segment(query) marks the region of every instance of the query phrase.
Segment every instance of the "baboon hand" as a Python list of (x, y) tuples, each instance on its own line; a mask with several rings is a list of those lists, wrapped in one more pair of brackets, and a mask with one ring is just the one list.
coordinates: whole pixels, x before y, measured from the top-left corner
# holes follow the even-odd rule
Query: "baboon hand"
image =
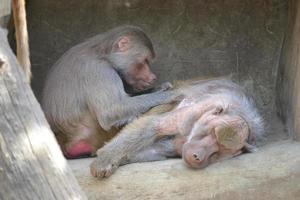
[(90, 168), (90, 172), (94, 177), (99, 178), (106, 178), (112, 175), (116, 170), (119, 166), (121, 161), (122, 160), (117, 158), (112, 155), (110, 155), (106, 152), (101, 149), (97, 151), (97, 158), (91, 163)]
[(169, 90), (173, 88), (173, 85), (169, 82), (165, 82), (163, 83), (159, 86), (158, 91), (165, 91)]

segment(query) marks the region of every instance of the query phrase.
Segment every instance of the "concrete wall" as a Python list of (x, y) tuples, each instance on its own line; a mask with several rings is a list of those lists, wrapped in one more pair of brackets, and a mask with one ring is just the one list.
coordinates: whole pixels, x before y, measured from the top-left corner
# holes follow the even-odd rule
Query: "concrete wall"
[(86, 0), (82, 1), (78, 0), (27, 0), (28, 19), (33, 77), (32, 86), (39, 99), (46, 74), (50, 67), (67, 49), (88, 37), (122, 24), (131, 24), (140, 26), (147, 32), (152, 39), (158, 56), (153, 66), (155, 71), (159, 74), (160, 80), (186, 79), (201, 76), (214, 76), (234, 74), (234, 78), (246, 85), (249, 90), (256, 96), (256, 100), (264, 113), (270, 113), (274, 110), (275, 88), (277, 69), (283, 35), (287, 22), (287, 1), (283, 0), (217, 0), (213, 1), (201, 0), (151, 0)]
[(11, 1), (9, 0), (0, 0), (0, 26), (5, 27), (6, 27), (7, 23), (8, 22), (11, 10)]
[(277, 103), (278, 111), (281, 117), (286, 121), (288, 129), (291, 135), (295, 136), (296, 139), (300, 140), (300, 50), (299, 52), (300, 46), (300, 0), (290, 0), (289, 12), (289, 16), (287, 33), (285, 38), (282, 52), (279, 66), (279, 70), (276, 89), (277, 93)]

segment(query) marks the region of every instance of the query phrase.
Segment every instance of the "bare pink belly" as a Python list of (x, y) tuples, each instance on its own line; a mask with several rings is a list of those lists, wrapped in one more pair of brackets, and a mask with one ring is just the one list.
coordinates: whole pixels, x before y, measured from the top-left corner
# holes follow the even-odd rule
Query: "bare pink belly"
[(92, 155), (93, 149), (90, 143), (85, 140), (81, 140), (67, 148), (65, 152), (64, 153), (65, 157), (69, 159), (74, 159), (79, 158), (88, 157)]

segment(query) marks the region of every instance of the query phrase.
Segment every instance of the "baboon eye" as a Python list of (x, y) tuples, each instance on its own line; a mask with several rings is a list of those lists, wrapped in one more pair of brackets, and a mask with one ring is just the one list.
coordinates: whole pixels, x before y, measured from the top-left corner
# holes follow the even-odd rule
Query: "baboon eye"
[(142, 64), (137, 64), (136, 67), (137, 70), (141, 70), (144, 66), (144, 64), (140, 63)]
[(212, 162), (216, 161), (219, 157), (219, 152), (215, 152), (209, 157), (211, 158), (209, 158), (211, 162)]
[(223, 107), (217, 107), (214, 113), (214, 115), (218, 115), (222, 113), (224, 111)]

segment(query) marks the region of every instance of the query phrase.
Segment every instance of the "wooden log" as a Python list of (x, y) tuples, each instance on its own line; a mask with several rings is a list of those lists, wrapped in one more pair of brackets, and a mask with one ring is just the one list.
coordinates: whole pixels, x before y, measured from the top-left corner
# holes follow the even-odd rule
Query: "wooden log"
[(5, 31), (0, 28), (0, 199), (32, 200), (37, 199), (41, 200), (56, 199), (86, 199), (85, 195), (81, 190), (76, 180), (60, 150), (53, 133), (52, 133), (41, 109), (31, 90), (22, 70), (8, 44)]
[(26, 77), (28, 81), (29, 83), (32, 75), (31, 72), (31, 68), (29, 50), (28, 37), (27, 26), (26, 15), (25, 4), (25, 0), (12, 0), (13, 15), (14, 19), (15, 29), (16, 40), (17, 52), (17, 57), (19, 62), (23, 68)]
[(278, 76), (276, 89), (277, 93), (277, 102), (276, 102), (279, 113), (286, 122), (290, 133), (295, 139), (300, 140), (300, 0), (289, 0), (289, 11), (287, 31), (285, 37), (282, 49), (281, 58), (280, 57)]

